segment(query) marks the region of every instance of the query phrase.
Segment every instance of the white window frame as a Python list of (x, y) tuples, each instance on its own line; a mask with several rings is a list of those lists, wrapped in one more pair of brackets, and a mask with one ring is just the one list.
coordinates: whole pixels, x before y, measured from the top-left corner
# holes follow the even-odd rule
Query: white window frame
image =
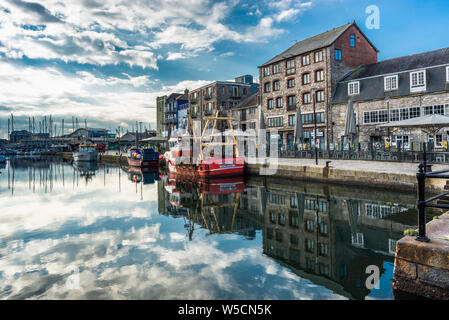
[(269, 67), (264, 67), (264, 76), (270, 76), (270, 67), (268, 66)]
[(447, 66), (446, 69), (446, 82), (449, 83), (449, 66)]
[(359, 95), (360, 93), (360, 81), (353, 81), (348, 83), (348, 95), (351, 96)]
[[(399, 79), (398, 75), (393, 75), (395, 76), (385, 76), (384, 79), (384, 91), (390, 91), (397, 90), (398, 88), (398, 79)], [(393, 78), (395, 81), (395, 85), (393, 88), (393, 80), (392, 82)]]
[[(426, 85), (427, 81), (426, 76), (426, 70), (420, 70), (418, 71), (410, 72), (410, 92), (421, 92), (426, 90)], [(413, 78), (416, 74), (417, 80), (417, 84), (414, 85), (413, 82)], [(419, 79), (421, 73), (423, 76), (423, 82), (421, 83), (419, 83)]]

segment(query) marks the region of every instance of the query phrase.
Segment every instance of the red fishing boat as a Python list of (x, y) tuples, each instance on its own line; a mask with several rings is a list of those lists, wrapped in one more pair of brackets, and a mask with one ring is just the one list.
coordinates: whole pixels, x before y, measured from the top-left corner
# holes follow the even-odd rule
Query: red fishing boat
[[(206, 179), (213, 178), (238, 176), (242, 176), (244, 172), (245, 158), (239, 157), (236, 139), (234, 133), (232, 123), (233, 118), (225, 117), (217, 117), (210, 117), (204, 118), (207, 120), (201, 137), (189, 136), (177, 137), (169, 139), (170, 151), (165, 157), (168, 164), (169, 172), (181, 175), (201, 177)], [(232, 138), (232, 142), (213, 141), (215, 137), (223, 140), (221, 135), (214, 135), (213, 132), (217, 126), (217, 121), (228, 121)], [(205, 150), (209, 147), (216, 147), (221, 148), (232, 144), (232, 157), (217, 157), (213, 155), (205, 156)], [(192, 153), (193, 145), (199, 143), (199, 155), (195, 157)], [(212, 133), (205, 139), (205, 134), (210, 122), (213, 122)]]

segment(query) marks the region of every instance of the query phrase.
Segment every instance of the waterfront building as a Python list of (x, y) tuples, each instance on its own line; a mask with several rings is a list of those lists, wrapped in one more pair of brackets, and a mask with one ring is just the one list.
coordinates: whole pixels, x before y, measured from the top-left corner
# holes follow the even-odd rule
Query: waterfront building
[(215, 115), (218, 110), (222, 116), (231, 116), (231, 110), (237, 106), (242, 100), (257, 92), (259, 85), (253, 81), (253, 77), (250, 75), (244, 75), (246, 76), (237, 77), (234, 82), (230, 81), (215, 81), (194, 90), (189, 93), (189, 97), (190, 115), (193, 120), (201, 120), (201, 129), (203, 129), (206, 121), (204, 118), (206, 117)]
[(391, 141), (391, 146), (396, 147), (398, 142), (406, 149), (419, 149), (420, 142), (429, 141), (434, 148), (442, 150), (447, 149), (449, 128), (443, 129), (435, 137), (418, 130), (387, 128), (380, 126), (383, 124), (396, 122), (433, 114), (449, 115), (449, 48), (437, 50), (383, 61), (359, 67), (346, 75), (337, 85), (332, 101), (332, 111), (330, 120), (333, 124), (334, 141), (339, 143), (344, 142), (345, 125), (348, 102), (352, 98), (358, 131), (358, 142), (364, 145), (370, 144), (382, 148)]
[(242, 131), (246, 131), (247, 129), (258, 130), (260, 126), (259, 120), (260, 96), (259, 92), (256, 92), (242, 101), (242, 102), (232, 109), (233, 125), (234, 129), (238, 129)]
[(177, 113), (176, 117), (177, 119), (177, 123), (176, 127), (179, 133), (179, 130), (187, 129), (188, 123), (188, 115), (189, 103), (188, 101), (189, 91), (190, 90), (186, 89), (183, 94), (176, 98), (176, 103), (175, 101)]
[(172, 134), (177, 128), (178, 123), (177, 112), (178, 114), (177, 107), (177, 99), (182, 95), (178, 93), (173, 93), (169, 95), (168, 94), (166, 101), (164, 109), (164, 117), (165, 133), (163, 136), (170, 138)]
[(317, 135), (320, 148), (324, 149), (327, 142), (332, 140), (332, 128), (329, 113), (333, 89), (340, 78), (358, 66), (377, 62), (377, 49), (364, 34), (357, 24), (353, 22), (296, 43), (291, 47), (260, 66), (259, 71), (261, 91), (261, 103), (264, 114), (267, 129), (276, 129), (279, 133), (281, 146), (285, 146), (289, 149), (294, 149), (294, 131), (297, 106), (301, 107), (305, 137), (309, 139), (313, 137), (314, 119), (314, 101), (318, 128)]

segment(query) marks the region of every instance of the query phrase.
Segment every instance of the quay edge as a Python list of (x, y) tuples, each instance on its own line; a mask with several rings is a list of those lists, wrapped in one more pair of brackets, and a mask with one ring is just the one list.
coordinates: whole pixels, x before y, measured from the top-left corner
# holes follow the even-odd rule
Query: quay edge
[[(417, 182), (416, 173), (411, 173), (407, 174), (401, 173), (390, 173), (365, 170), (354, 170), (344, 169), (322, 166), (294, 165), (278, 165), (276, 170), (273, 171), (270, 177), (294, 179), (315, 182), (379, 188), (390, 190), (395, 190), (408, 192), (417, 191)], [(446, 180), (436, 179), (427, 179), (426, 184), (426, 191), (431, 194), (441, 193), (445, 190)], [(254, 164), (249, 163), (245, 167), (245, 172), (250, 175), (259, 175), (261, 170), (267, 169), (267, 167), (260, 163)]]
[(393, 289), (403, 292), (429, 299), (449, 300), (449, 213), (445, 213), (437, 219), (433, 220), (426, 225), (427, 235), (431, 241), (427, 242), (416, 241), (414, 236), (407, 236), (399, 240), (396, 247), (393, 285)]

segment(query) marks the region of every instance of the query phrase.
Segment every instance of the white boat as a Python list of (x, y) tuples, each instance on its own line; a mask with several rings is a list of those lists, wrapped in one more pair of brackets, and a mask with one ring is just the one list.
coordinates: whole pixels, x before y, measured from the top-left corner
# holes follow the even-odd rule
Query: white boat
[(73, 156), (74, 161), (96, 161), (97, 159), (98, 153), (96, 149), (96, 145), (92, 144), (81, 144), (79, 147), (79, 151), (74, 153)]

